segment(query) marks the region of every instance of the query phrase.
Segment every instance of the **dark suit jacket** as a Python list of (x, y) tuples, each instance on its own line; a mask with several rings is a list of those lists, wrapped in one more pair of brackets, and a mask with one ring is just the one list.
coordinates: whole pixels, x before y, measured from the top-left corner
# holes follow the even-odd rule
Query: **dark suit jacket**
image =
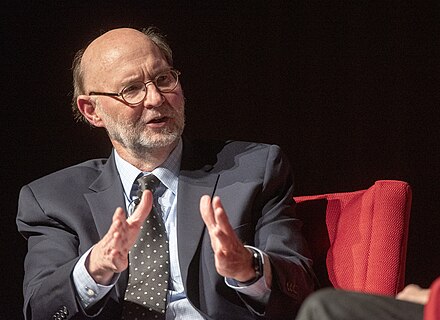
[[(216, 271), (209, 236), (199, 213), (199, 199), (204, 194), (211, 194), (218, 176), (219, 180), (215, 194), (221, 197), (232, 225), (243, 243), (259, 247), (269, 255), (273, 274), (272, 292), (265, 312), (268, 319), (293, 319), (299, 304), (313, 288), (313, 277), (303, 238), (300, 231), (300, 221), (296, 219), (292, 197), (293, 181), (288, 161), (277, 146), (243, 142), (191, 142), (185, 141), (183, 151), (177, 202), (177, 220), (180, 268), (187, 297), (198, 310), (208, 319), (253, 319), (257, 316), (247, 309), (246, 299), (224, 283), (224, 279)], [(78, 303), (71, 275), (77, 259), (108, 231), (116, 207), (125, 207), (122, 188), (112, 154), (109, 159), (95, 159), (59, 171), (37, 180), (23, 187), (20, 193), (17, 221), (18, 229), (28, 241), (28, 251), (25, 262), (24, 297), (24, 312), (27, 319), (51, 319), (55, 313), (66, 314), (68, 319), (86, 319), (87, 315)], [(106, 298), (86, 313), (95, 315), (97, 319), (119, 319), (128, 273), (124, 272)]]

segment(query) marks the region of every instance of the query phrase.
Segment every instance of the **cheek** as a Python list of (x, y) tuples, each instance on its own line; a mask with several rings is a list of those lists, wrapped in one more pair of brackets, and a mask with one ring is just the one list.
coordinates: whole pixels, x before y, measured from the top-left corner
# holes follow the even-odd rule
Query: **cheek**
[(117, 103), (119, 104), (107, 105), (99, 110), (102, 115), (103, 119), (109, 120), (114, 123), (126, 123), (141, 117), (142, 113), (142, 108), (129, 108), (122, 104)]
[(122, 115), (125, 119), (137, 121), (137, 120), (141, 119), (145, 111), (145, 109), (142, 105), (141, 107), (135, 107), (131, 108), (126, 112)]
[(168, 102), (171, 107), (177, 111), (183, 112), (185, 101), (184, 97), (182, 92), (181, 91), (176, 94), (172, 95), (169, 97), (168, 98)]

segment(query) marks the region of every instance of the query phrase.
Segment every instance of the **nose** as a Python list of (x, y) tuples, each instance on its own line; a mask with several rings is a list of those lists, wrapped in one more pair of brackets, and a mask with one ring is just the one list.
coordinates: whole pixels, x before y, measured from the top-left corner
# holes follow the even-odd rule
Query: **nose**
[(165, 99), (163, 95), (162, 94), (153, 83), (149, 83), (148, 85), (147, 83), (147, 92), (146, 96), (144, 100), (144, 107), (148, 108), (152, 108), (161, 106), (163, 103)]

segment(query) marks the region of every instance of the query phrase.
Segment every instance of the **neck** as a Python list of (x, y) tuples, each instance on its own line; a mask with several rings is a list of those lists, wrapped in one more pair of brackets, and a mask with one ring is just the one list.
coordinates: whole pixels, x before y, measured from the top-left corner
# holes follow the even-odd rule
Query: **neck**
[(116, 141), (112, 141), (113, 146), (120, 156), (122, 158), (140, 170), (146, 172), (150, 172), (159, 166), (165, 161), (176, 146), (178, 142), (163, 147), (149, 148), (145, 148), (142, 150), (130, 150), (124, 147)]

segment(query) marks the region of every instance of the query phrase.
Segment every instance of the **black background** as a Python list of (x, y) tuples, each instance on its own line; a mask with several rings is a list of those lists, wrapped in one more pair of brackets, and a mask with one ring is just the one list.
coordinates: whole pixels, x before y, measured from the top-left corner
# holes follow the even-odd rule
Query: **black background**
[(107, 156), (111, 148), (105, 133), (74, 122), (70, 110), (71, 75), (70, 66), (74, 53), (103, 30), (123, 26), (141, 27), (155, 24), (166, 34), (174, 50), (175, 65), (181, 72), (186, 97), (187, 133), (194, 136), (278, 143), (290, 157), (296, 173), (296, 194), (312, 194), (366, 189), (378, 179), (396, 179), (408, 181), (414, 190), (408, 250), (406, 281), (426, 286), (440, 273), (440, 250), (438, 229), (440, 224), (440, 188), (439, 103), (440, 11), (439, 2), (409, 1), (224, 1), (145, 1), (109, 1), (69, 4), (53, 1), (3, 3), (1, 14), (1, 37), (2, 85), (0, 89), (2, 129), (1, 216), (1, 319), (21, 319), (21, 288), (25, 242), (17, 233), (15, 223), (18, 193), (23, 184), (56, 170), (90, 158)]

